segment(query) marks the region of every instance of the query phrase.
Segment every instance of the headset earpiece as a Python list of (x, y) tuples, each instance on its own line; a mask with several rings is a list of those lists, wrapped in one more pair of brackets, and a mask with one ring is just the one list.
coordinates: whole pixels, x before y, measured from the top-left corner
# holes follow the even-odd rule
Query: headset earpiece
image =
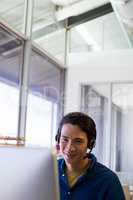
[(58, 133), (55, 137), (55, 141), (59, 144), (59, 136)]
[(89, 149), (93, 150), (92, 149), (94, 148), (95, 144), (95, 138), (92, 138), (89, 145)]
[(58, 127), (57, 133), (55, 137), (55, 141), (59, 144), (60, 140), (60, 129)]

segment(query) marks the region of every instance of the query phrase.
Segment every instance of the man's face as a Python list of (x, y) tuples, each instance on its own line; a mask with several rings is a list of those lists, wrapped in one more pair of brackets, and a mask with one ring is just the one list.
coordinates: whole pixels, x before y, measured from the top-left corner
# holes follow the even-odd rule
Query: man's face
[(84, 157), (86, 156), (87, 148), (88, 141), (86, 133), (81, 130), (77, 125), (73, 125), (68, 123), (69, 124), (64, 124), (61, 131), (60, 144), (60, 149), (61, 153), (63, 156), (65, 160), (66, 164), (72, 164), (70, 165), (81, 164), (79, 163), (84, 162)]

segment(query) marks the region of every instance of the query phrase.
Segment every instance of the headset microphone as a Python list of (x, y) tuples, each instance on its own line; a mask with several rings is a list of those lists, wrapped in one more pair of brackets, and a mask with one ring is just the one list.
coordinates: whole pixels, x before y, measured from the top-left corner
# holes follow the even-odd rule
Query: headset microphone
[(92, 150), (95, 145), (95, 138), (93, 137), (90, 142), (89, 147), (89, 152), (87, 153), (86, 154), (83, 158), (84, 159), (88, 158), (88, 157)]
[(83, 158), (84, 159), (88, 158), (88, 157), (87, 153)]
[(86, 155), (82, 158), (84, 159), (88, 158), (90, 153), (91, 153), (91, 152), (93, 148), (91, 148), (87, 154), (86, 152)]

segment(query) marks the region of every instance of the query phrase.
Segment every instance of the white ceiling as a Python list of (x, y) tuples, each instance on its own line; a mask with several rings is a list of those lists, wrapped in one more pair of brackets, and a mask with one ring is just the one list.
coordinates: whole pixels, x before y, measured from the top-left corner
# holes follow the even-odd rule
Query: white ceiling
[[(40, 46), (53, 55), (57, 57), (64, 56), (65, 47), (65, 31), (58, 26), (58, 22), (61, 20), (71, 16), (77, 15), (105, 4), (109, 2), (109, 0), (69, 0), (66, 6), (66, 0), (34, 0), (34, 8), (33, 33), (40, 30), (51, 24), (57, 24), (57, 30), (47, 35), (38, 35), (35, 40)], [(120, 21), (115, 13), (111, 13), (101, 17), (100, 17), (80, 25), (72, 30), (70, 44), (71, 51), (87, 51), (98, 50), (103, 51), (113, 49), (122, 49), (129, 48), (129, 45), (124, 34), (121, 26)], [(24, 5), (25, 0), (0, 0), (0, 15), (1, 19), (5, 21), (10, 25), (23, 33)], [(119, 5), (115, 6), (113, 1), (113, 5), (121, 16), (121, 11), (126, 8), (126, 13), (128, 13), (128, 6), (130, 9), (130, 19), (132, 19), (132, 4), (133, 0), (130, 0), (130, 6), (127, 4), (122, 5), (122, 9)], [(124, 26), (128, 32), (128, 36), (133, 39), (133, 32), (132, 27), (124, 22)], [(65, 6), (55, 6), (55, 3), (63, 3), (63, 1)], [(119, 0), (120, 2), (125, 0)], [(111, 0), (114, 1), (119, 1), (117, 0)]]

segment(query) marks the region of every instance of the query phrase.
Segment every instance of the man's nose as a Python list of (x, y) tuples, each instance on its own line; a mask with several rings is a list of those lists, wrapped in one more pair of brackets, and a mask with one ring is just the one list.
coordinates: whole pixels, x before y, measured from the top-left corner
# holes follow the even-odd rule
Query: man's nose
[(69, 141), (67, 145), (67, 149), (70, 151), (74, 151), (75, 149), (75, 147), (72, 141)]

